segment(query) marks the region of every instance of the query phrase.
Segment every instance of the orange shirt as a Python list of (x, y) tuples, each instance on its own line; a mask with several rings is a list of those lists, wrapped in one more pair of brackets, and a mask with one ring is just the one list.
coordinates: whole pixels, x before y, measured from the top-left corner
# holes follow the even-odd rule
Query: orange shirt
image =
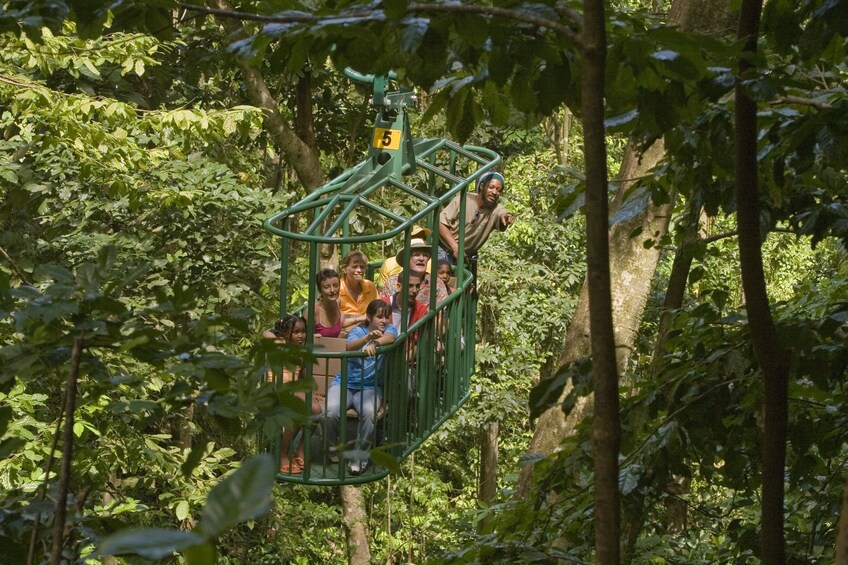
[(368, 304), (374, 300), (379, 298), (375, 284), (368, 280), (362, 280), (362, 289), (358, 300), (354, 300), (347, 289), (344, 278), (342, 277), (340, 287), (340, 306), (342, 314), (365, 315)]

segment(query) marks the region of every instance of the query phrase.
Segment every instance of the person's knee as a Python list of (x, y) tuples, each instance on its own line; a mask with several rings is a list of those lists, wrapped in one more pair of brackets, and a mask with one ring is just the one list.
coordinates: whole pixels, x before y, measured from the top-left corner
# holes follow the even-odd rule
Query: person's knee
[(373, 421), (376, 417), (377, 411), (377, 405), (373, 403), (368, 403), (360, 408), (361, 407), (357, 407), (357, 412), (359, 417), (362, 418)]

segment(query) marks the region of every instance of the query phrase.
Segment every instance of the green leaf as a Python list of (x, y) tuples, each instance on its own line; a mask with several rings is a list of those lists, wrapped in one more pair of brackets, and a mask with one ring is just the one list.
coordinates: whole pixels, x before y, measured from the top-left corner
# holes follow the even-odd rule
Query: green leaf
[(604, 127), (610, 129), (619, 127), (627, 124), (638, 118), (639, 114), (638, 110), (634, 109), (627, 112), (609, 118), (604, 121)]
[(449, 97), (446, 112), (446, 125), (449, 131), (454, 133), (459, 129), (459, 124), (462, 120), (465, 107), (464, 101), (469, 95), (470, 88), (463, 88)]
[(11, 437), (0, 441), (0, 459), (5, 459), (28, 443), (25, 439)]
[(401, 46), (404, 50), (410, 52), (416, 52), (420, 46), (429, 27), (429, 20), (424, 18), (407, 18), (402, 21), (404, 25), (403, 29)]
[(544, 114), (550, 113), (564, 102), (568, 86), (570, 82), (570, 70), (567, 64), (559, 65), (549, 64), (541, 73), (535, 83), (535, 87), (539, 111)]
[(396, 20), (401, 18), (406, 12), (408, 0), (384, 0), (381, 2), (385, 15), (389, 18)]
[(513, 103), (518, 110), (529, 113), (537, 110), (537, 99), (532, 87), (533, 82), (527, 72), (519, 71), (513, 79), (510, 89), (510, 93)]
[(81, 61), (82, 65), (80, 68), (81, 71), (92, 78), (100, 78), (101, 76), (99, 71), (88, 58), (82, 58)]
[(270, 502), (270, 493), (275, 481), (276, 469), (270, 454), (262, 454), (245, 461), (238, 469), (213, 488), (209, 495), (206, 505), (203, 510), (198, 530), (208, 538), (216, 537), (244, 521), (259, 516), (267, 512)]
[(178, 520), (183, 521), (187, 519), (190, 514), (190, 506), (188, 501), (182, 499), (178, 504), (175, 510), (175, 513)]
[(610, 219), (610, 224), (622, 223), (632, 219), (644, 211), (647, 207), (650, 201), (650, 191), (644, 187), (640, 187), (616, 211)]
[(74, 279), (73, 274), (67, 269), (58, 265), (46, 264), (37, 267), (34, 273), (37, 280), (53, 280), (59, 283), (71, 283)]
[(625, 496), (629, 494), (637, 487), (643, 471), (642, 467), (637, 464), (631, 464), (620, 470), (619, 477), (619, 487), (621, 494)]
[(8, 427), (8, 423), (12, 421), (14, 415), (13, 410), (10, 406), (0, 406), (0, 436), (4, 435)]
[(373, 461), (376, 465), (386, 467), (391, 472), (397, 474), (401, 474), (401, 469), (398, 460), (383, 448), (376, 448), (371, 450), (370, 454)]
[(699, 281), (703, 278), (707, 271), (701, 266), (696, 267), (692, 268), (689, 274), (688, 281), (689, 284), (693, 284)]
[(210, 542), (206, 542), (206, 543), (189, 547), (182, 553), (185, 555), (188, 565), (215, 565), (217, 558), (217, 552), (214, 544)]
[(202, 544), (207, 540), (197, 533), (158, 528), (133, 528), (121, 530), (109, 536), (102, 541), (96, 553), (98, 556), (121, 555), (136, 555), (148, 559), (158, 560), (195, 545)]
[(482, 111), (479, 104), (471, 91), (465, 99), (464, 107), (460, 114), (460, 119), (456, 126), (455, 134), (460, 142), (465, 142), (471, 135), (475, 127), (482, 117)]
[(530, 412), (530, 417), (532, 421), (537, 418), (548, 409), (557, 404), (561, 395), (570, 376), (570, 374), (567, 368), (563, 368), (552, 377), (541, 380), (531, 391), (529, 396)]
[(114, 265), (117, 258), (117, 248), (113, 245), (104, 245), (98, 252), (98, 267), (103, 275), (107, 275), (109, 271)]
[(207, 451), (207, 444), (199, 442), (197, 442), (192, 448), (185, 461), (181, 466), (181, 471), (183, 475), (187, 477), (191, 475), (192, 472), (198, 465)]

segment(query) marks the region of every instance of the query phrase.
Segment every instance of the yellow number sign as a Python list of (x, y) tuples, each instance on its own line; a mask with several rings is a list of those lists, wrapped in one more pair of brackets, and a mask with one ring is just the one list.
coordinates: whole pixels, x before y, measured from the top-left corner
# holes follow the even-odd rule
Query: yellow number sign
[(393, 150), (399, 149), (401, 134), (401, 130), (391, 129), (375, 128), (373, 142), (373, 147), (377, 148)]

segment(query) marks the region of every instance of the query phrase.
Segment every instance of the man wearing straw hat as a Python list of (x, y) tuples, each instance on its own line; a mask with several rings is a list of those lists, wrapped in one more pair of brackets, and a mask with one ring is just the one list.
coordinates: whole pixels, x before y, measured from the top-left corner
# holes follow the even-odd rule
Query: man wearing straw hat
[[(477, 252), (481, 248), (495, 228), (505, 231), (516, 219), (498, 202), (505, 186), (504, 176), (496, 172), (488, 172), (482, 176), (477, 186), (477, 192), (467, 192), (464, 227), (465, 233), (465, 254), (473, 265)], [(440, 241), (438, 259), (445, 259), (456, 265), (459, 245), (460, 213), (460, 195), (457, 195), (440, 213), (439, 230)]]
[[(396, 261), (395, 257), (390, 257), (385, 259), (378, 273), (377, 285), (382, 292), (387, 285), (389, 277), (403, 271), (403, 267)], [(413, 225), (411, 233), (411, 238), (427, 239), (431, 235), (431, 230), (417, 225)], [(431, 265), (428, 261), (425, 272), (430, 274)]]
[[(402, 249), (396, 254), (395, 259), (398, 265), (422, 276), (421, 288), (416, 299), (425, 306), (430, 306), (430, 275), (425, 272), (431, 256), (431, 246), (426, 240), (420, 237), (410, 239), (409, 249)], [(401, 286), (403, 271), (390, 276), (381, 292), (382, 296), (393, 296)], [(436, 298), (438, 303), (447, 298), (448, 292), (444, 282), (436, 278)]]

